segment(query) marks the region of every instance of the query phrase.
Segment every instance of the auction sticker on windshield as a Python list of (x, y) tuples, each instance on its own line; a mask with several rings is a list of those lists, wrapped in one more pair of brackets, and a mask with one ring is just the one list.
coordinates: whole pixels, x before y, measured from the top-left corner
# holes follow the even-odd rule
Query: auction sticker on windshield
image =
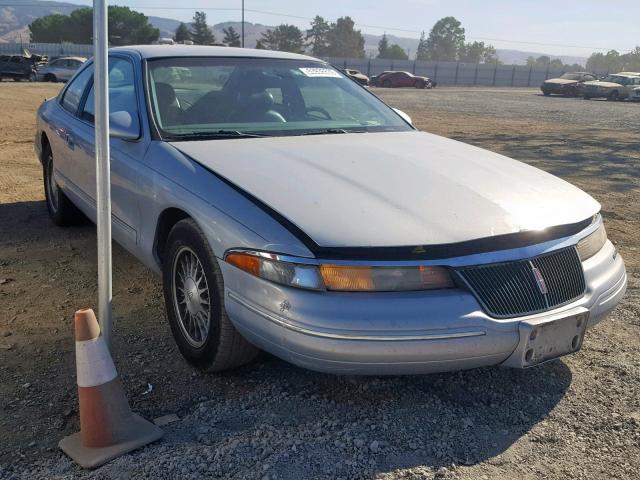
[(336, 71), (332, 69), (328, 68), (317, 68), (303, 67), (298, 69), (303, 72), (306, 76), (311, 77), (324, 77), (337, 78), (341, 78), (341, 75)]

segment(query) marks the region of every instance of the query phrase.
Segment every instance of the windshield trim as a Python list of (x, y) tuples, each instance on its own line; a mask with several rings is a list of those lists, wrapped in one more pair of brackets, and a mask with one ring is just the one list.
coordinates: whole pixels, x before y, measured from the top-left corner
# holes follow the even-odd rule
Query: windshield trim
[[(304, 62), (315, 63), (325, 68), (331, 68), (340, 72), (346, 80), (351, 82), (373, 97), (375, 101), (381, 103), (393, 115), (399, 119), (409, 129), (405, 131), (417, 131), (417, 128), (396, 112), (397, 111), (369, 89), (362, 85), (350, 76), (342, 72), (334, 65), (320, 59), (287, 59), (253, 56), (179, 55), (169, 55), (160, 57), (144, 58), (142, 63), (143, 85), (148, 118), (152, 132), (152, 139), (169, 142), (181, 141), (169, 132), (160, 127), (153, 104), (151, 81), (151, 71), (149, 62), (176, 59), (195, 59), (254, 60), (280, 62)], [(261, 137), (280, 137), (302, 135), (305, 133), (296, 133), (293, 129), (291, 134), (269, 135), (264, 132), (256, 132), (242, 129), (247, 135), (232, 136), (235, 139)], [(371, 127), (359, 126), (349, 133), (368, 133), (389, 132), (388, 128), (382, 127), (378, 130)], [(307, 129), (303, 132), (315, 131), (319, 129)], [(348, 130), (353, 127), (340, 127)], [(221, 128), (222, 131), (228, 128)]]

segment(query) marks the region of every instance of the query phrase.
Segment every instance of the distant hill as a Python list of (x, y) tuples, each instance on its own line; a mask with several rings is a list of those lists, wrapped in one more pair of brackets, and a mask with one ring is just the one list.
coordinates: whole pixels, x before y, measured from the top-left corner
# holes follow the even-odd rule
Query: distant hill
[[(29, 37), (28, 25), (37, 18), (56, 13), (68, 14), (74, 10), (86, 6), (71, 3), (40, 0), (11, 0), (12, 5), (19, 4), (25, 4), (19, 7), (9, 6), (0, 6), (0, 43), (11, 42), (29, 42)], [(526, 64), (526, 59), (530, 56), (538, 57), (546, 54), (538, 52), (531, 52), (507, 49), (498, 49), (497, 53), (500, 60), (506, 64)], [(160, 37), (164, 38), (173, 37), (174, 33), (180, 22), (174, 19), (152, 16), (148, 16), (150, 23), (160, 30)], [(245, 46), (253, 48), (261, 35), (273, 26), (245, 22)], [(414, 58), (419, 39), (402, 37), (387, 34), (389, 42), (397, 44), (409, 53), (410, 58)], [(378, 45), (381, 35), (365, 34), (364, 33), (366, 55), (374, 57), (378, 54)], [(236, 31), (241, 32), (241, 22), (233, 22), (229, 21), (215, 24), (212, 28), (218, 42), (221, 42), (224, 36), (223, 29), (232, 26)], [(584, 65), (587, 57), (563, 56), (548, 55), (552, 58), (559, 58), (565, 63), (571, 64), (576, 63)]]
[(503, 63), (508, 64), (526, 64), (527, 58), (531, 56), (536, 58), (541, 56), (546, 55), (553, 59), (558, 58), (564, 63), (570, 65), (575, 63), (585, 66), (588, 57), (568, 56), (560, 55), (560, 56), (545, 54), (547, 53), (534, 52), (506, 49), (497, 49), (498, 56)]
[[(57, 13), (68, 14), (74, 10), (84, 6), (71, 3), (37, 0), (11, 0), (11, 5), (17, 5), (24, 4), (24, 6), (0, 6), (0, 39), (7, 41), (14, 41), (14, 37), (18, 36), (19, 42), (19, 32), (15, 31), (21, 31), (24, 37), (25, 28), (34, 20), (40, 17)], [(28, 41), (28, 34), (23, 40)]]

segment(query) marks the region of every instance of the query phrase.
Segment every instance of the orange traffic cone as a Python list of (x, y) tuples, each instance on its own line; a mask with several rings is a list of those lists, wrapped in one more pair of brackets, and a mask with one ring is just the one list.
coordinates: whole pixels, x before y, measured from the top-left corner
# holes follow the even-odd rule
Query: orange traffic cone
[(159, 439), (163, 433), (156, 425), (131, 412), (109, 351), (103, 338), (100, 334), (100, 328), (92, 309), (85, 309), (75, 312), (75, 323), (77, 380), (80, 411), (80, 432), (64, 438), (59, 442), (59, 447), (83, 468), (95, 468), (119, 456)]

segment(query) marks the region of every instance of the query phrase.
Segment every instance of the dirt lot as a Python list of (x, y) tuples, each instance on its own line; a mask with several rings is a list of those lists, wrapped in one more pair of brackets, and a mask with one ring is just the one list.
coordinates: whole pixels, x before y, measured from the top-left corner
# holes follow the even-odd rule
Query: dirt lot
[(173, 344), (164, 313), (159, 279), (117, 246), (114, 253), (115, 360), (133, 408), (148, 418), (176, 413), (181, 419), (165, 427), (164, 440), (91, 473), (81, 471), (59, 452), (56, 441), (78, 429), (72, 325), (71, 318), (76, 308), (96, 305), (95, 230), (91, 225), (62, 230), (51, 225), (44, 207), (40, 168), (33, 151), (32, 140), (35, 110), (43, 98), (55, 94), (56, 85), (0, 84), (0, 443), (0, 478), (268, 478), (272, 479), (335, 478), (568, 479), (640, 478), (640, 179), (640, 105), (542, 97), (533, 90), (444, 88), (431, 91), (377, 91), (386, 101), (410, 114), (418, 127), (509, 155), (558, 175), (583, 188), (601, 202), (608, 232), (627, 262), (630, 283), (626, 299), (610, 318), (588, 333), (582, 352), (528, 371), (492, 368), (428, 376), (369, 378), (339, 377), (304, 371), (267, 355), (255, 364), (223, 375), (202, 375), (185, 364)]

